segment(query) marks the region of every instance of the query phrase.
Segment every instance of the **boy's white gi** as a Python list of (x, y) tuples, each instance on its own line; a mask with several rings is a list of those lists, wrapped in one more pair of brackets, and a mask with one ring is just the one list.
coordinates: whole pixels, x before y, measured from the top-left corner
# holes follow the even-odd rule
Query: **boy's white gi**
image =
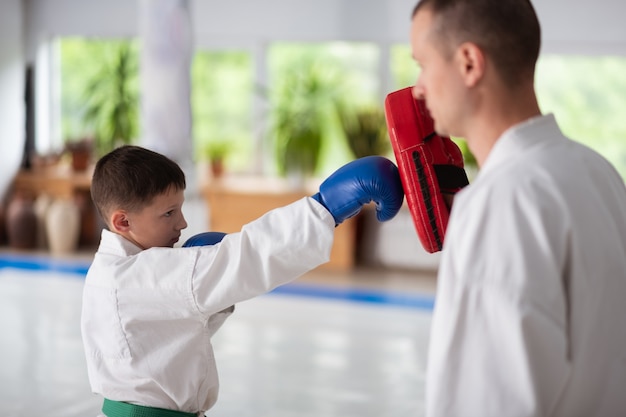
[(105, 230), (98, 250), (87, 275), (83, 296), (82, 333), (92, 391), (112, 400), (194, 413), (209, 410), (216, 401), (218, 393), (218, 376), (210, 338), (232, 312), (234, 304), (265, 293), (296, 278), (328, 260), (333, 242), (335, 222), (331, 214), (313, 199), (306, 197), (288, 206), (271, 211), (259, 219), (244, 226), (240, 232), (227, 235), (218, 246), (141, 249), (120, 236)]

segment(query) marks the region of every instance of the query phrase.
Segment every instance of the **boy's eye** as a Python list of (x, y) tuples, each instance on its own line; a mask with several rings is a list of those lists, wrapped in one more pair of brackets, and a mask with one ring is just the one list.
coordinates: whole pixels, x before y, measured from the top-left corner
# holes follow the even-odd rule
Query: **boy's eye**
[(171, 210), (165, 213), (165, 217), (171, 217), (173, 213), (173, 210)]

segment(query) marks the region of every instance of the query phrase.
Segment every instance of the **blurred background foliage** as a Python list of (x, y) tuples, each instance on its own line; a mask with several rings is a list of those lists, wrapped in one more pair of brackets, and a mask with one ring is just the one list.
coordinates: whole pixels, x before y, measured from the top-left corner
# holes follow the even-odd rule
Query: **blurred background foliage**
[[(268, 94), (270, 128), (267, 132), (267, 141), (277, 140), (278, 154), (285, 141), (285, 133), (280, 124), (291, 111), (299, 114), (308, 113), (308, 123), (314, 119), (320, 124), (320, 144), (318, 161), (313, 172), (319, 176), (326, 176), (343, 164), (354, 158), (347, 143), (340, 117), (347, 112), (355, 111), (360, 107), (379, 103), (380, 78), (378, 74), (379, 50), (371, 43), (329, 42), (317, 44), (291, 43), (276, 43), (271, 45), (268, 51), (268, 85), (264, 87)], [(279, 162), (276, 166), (279, 173), (284, 172), (284, 167)]]
[(553, 112), (564, 134), (594, 149), (608, 159), (618, 170), (624, 179), (626, 179), (626, 124), (623, 119), (626, 112), (626, 57), (605, 57), (555, 56), (548, 55), (539, 60), (536, 79), (539, 104), (544, 112)]
[(97, 155), (103, 155), (121, 144), (131, 144), (139, 135), (139, 105), (138, 48), (136, 43), (123, 40), (111, 41), (86, 40), (81, 38), (66, 39), (60, 46), (61, 68), (75, 70), (61, 71), (61, 92), (62, 134), (66, 143), (83, 140), (90, 137)]
[(203, 50), (196, 53), (193, 60), (191, 72), (192, 85), (191, 96), (193, 124), (192, 128), (195, 156), (195, 160), (210, 159), (215, 156), (215, 152), (223, 152), (224, 163), (234, 171), (244, 171), (254, 156), (254, 131), (252, 105), (254, 92), (253, 77), (254, 68), (251, 55), (244, 51), (207, 51)]
[[(386, 90), (392, 91), (415, 83), (418, 73), (408, 45), (395, 45), (390, 48), (390, 63), (380, 63), (380, 50), (375, 44), (352, 42), (327, 42), (323, 43), (274, 43), (268, 46), (266, 59), (267, 67), (262, 72), (267, 75), (267, 85), (255, 85), (255, 66), (252, 52), (244, 50), (199, 50), (195, 55), (192, 67), (192, 88), (193, 136), (196, 159), (200, 159), (213, 142), (229, 142), (228, 169), (233, 172), (247, 172), (257, 159), (270, 157), (264, 173), (277, 174), (284, 172), (284, 164), (280, 160), (280, 129), (276, 122), (279, 115), (306, 114), (305, 120), (319, 123), (320, 142), (319, 161), (315, 169), (315, 175), (323, 176), (357, 156), (346, 135), (358, 115), (366, 109), (373, 112), (370, 120), (379, 119)], [(542, 55), (538, 63), (536, 80), (538, 99), (544, 113), (553, 112), (565, 134), (593, 148), (612, 162), (626, 179), (626, 127), (621, 118), (626, 111), (626, 57), (583, 57), (563, 55)], [(136, 64), (138, 49), (132, 41), (62, 38), (60, 42), (59, 72), (62, 131), (65, 140), (94, 135), (98, 128), (85, 117), (94, 94), (85, 95), (91, 80), (103, 72), (120, 52), (120, 43), (130, 44), (128, 51)], [(138, 136), (140, 128), (135, 104), (138, 96), (138, 69), (129, 60), (127, 83), (128, 99), (135, 102), (129, 109), (134, 139)], [(472, 159), (461, 138), (453, 138), (465, 150), (468, 162)], [(260, 114), (254, 114), (254, 102), (262, 104)], [(104, 87), (100, 90), (113, 94), (114, 86)], [(392, 79), (387, 83), (380, 80), (387, 72)]]

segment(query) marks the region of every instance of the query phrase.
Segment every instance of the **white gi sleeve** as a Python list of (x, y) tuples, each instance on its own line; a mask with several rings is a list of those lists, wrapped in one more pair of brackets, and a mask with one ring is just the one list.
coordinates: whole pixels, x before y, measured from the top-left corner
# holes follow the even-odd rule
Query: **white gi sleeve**
[(287, 206), (272, 210), (258, 219), (243, 226), (241, 232), (228, 234), (218, 246), (185, 248), (198, 252), (192, 281), (194, 298), (200, 311), (206, 314), (217, 312), (234, 304), (267, 292), (298, 277), (329, 260), (334, 236), (335, 223), (331, 214), (321, 205), (308, 196)]

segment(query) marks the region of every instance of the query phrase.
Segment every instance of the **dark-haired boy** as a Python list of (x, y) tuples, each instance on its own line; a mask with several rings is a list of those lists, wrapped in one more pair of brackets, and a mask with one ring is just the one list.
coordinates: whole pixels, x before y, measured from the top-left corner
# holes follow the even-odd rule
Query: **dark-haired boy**
[(83, 296), (82, 333), (92, 391), (105, 397), (103, 412), (110, 417), (145, 415), (158, 416), (199, 416), (214, 405), (218, 392), (218, 377), (210, 339), (231, 313), (235, 303), (257, 296), (294, 279), (328, 260), (333, 240), (335, 226), (358, 212), (363, 204), (375, 200), (380, 220), (388, 220), (395, 215), (402, 205), (403, 193), (397, 169), (394, 164), (382, 157), (361, 158), (344, 166), (322, 183), (319, 193), (270, 212), (243, 227), (240, 232), (227, 235), (216, 245), (203, 235), (190, 238), (206, 246), (173, 248), (187, 224), (182, 212), (185, 184), (184, 174), (177, 164), (161, 154), (137, 146), (124, 146), (111, 152), (98, 161), (92, 179), (92, 199), (109, 229), (103, 231), (100, 245), (87, 275)]

